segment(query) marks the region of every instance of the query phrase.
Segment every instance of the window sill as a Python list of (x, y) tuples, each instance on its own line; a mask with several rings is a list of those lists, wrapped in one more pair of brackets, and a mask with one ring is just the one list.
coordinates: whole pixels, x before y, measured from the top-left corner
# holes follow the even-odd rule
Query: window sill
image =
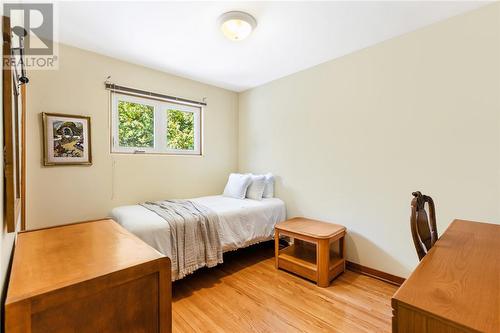
[(148, 152), (141, 153), (129, 152), (110, 152), (111, 156), (112, 155), (137, 156), (170, 156), (179, 157), (177, 156), (186, 157), (204, 157), (203, 153), (199, 154), (185, 153), (176, 153)]

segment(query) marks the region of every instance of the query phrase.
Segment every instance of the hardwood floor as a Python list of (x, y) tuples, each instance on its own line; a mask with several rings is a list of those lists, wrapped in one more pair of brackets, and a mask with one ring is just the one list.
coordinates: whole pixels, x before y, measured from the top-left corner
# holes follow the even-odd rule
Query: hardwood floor
[(201, 270), (194, 274), (173, 284), (173, 329), (174, 333), (187, 332), (275, 332), (391, 332), (391, 310), (390, 299), (398, 287), (372, 278), (348, 271), (332, 282), (328, 288), (320, 288), (313, 283), (283, 271), (275, 270), (272, 243), (240, 250), (224, 255), (224, 264), (214, 268)]

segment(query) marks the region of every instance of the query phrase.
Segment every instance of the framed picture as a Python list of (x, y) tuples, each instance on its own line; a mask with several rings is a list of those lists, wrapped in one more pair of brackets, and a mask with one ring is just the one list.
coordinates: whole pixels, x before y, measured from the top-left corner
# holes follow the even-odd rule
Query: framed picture
[(92, 165), (91, 152), (91, 130), (90, 117), (64, 114), (42, 113), (44, 140), (44, 166), (63, 165)]

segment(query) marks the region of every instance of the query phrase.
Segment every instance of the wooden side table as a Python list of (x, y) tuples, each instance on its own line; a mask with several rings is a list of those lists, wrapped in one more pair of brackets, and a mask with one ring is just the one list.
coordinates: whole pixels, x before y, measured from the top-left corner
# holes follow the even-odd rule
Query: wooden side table
[[(296, 217), (280, 223), (275, 226), (275, 264), (277, 269), (282, 269), (296, 274), (305, 278), (316, 282), (319, 287), (329, 287), (330, 281), (345, 271), (345, 240), (346, 228), (340, 225), (318, 221), (301, 217)], [(281, 250), (279, 248), (279, 239), (280, 235), (288, 236), (294, 239), (293, 244)]]

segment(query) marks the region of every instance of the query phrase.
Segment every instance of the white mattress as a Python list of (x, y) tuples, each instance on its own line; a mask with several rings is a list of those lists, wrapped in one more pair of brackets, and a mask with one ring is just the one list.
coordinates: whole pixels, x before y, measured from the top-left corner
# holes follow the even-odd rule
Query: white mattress
[[(266, 240), (272, 239), (275, 224), (284, 220), (286, 215), (284, 202), (277, 198), (267, 198), (260, 201), (248, 199), (237, 199), (220, 196), (209, 196), (190, 199), (211, 209), (219, 216), (220, 224), (221, 239), (224, 253), (225, 252), (248, 246)], [(170, 244), (169, 240), (168, 223), (155, 213), (139, 205), (130, 205), (114, 208), (111, 213), (111, 217), (125, 228), (162, 253), (167, 255), (171, 251), (165, 247)]]

